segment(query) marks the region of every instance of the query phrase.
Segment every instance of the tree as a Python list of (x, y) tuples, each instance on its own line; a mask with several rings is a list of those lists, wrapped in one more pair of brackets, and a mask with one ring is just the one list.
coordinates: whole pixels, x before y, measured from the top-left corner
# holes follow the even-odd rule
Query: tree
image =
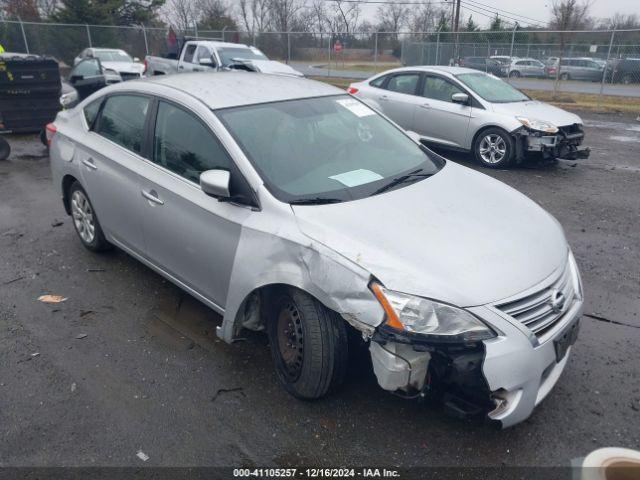
[(17, 19), (19, 18), (25, 21), (37, 21), (41, 20), (39, 9), (35, 0), (2, 0), (0, 3), (2, 9), (7, 18), (12, 19)]
[(169, 0), (166, 6), (166, 15), (169, 23), (177, 28), (177, 30), (184, 32), (193, 27), (197, 21), (197, 11), (195, 3), (193, 0)]
[(392, 1), (378, 7), (377, 12), (378, 27), (380, 31), (393, 32), (396, 41), (398, 37), (398, 33), (407, 22), (409, 18), (409, 9), (405, 4), (394, 1)]
[(359, 24), (360, 16), (361, 12), (359, 3), (345, 3), (339, 0), (334, 1), (335, 11), (333, 16), (330, 20), (331, 29), (335, 32), (345, 33), (348, 37), (352, 32), (356, 31)]
[(63, 5), (51, 16), (54, 21), (65, 23), (108, 25), (131, 25), (150, 22), (156, 18), (158, 10), (163, 4), (165, 0), (65, 0)]
[(473, 21), (473, 19), (472, 15), (469, 15), (468, 19), (465, 25), (464, 30), (470, 32), (478, 31), (479, 30), (479, 26)]
[(199, 20), (198, 24), (200, 29), (207, 30), (220, 30), (227, 29), (233, 31), (237, 30), (237, 24), (228, 5), (222, 0), (198, 0), (197, 5), (199, 12)]
[(584, 1), (584, 3), (579, 0), (554, 0), (552, 7), (552, 17), (549, 25), (551, 29), (560, 30), (560, 31), (573, 30), (584, 28), (589, 24), (590, 20), (588, 13), (591, 5), (590, 1)]
[(497, 13), (495, 17), (492, 21), (489, 27), (490, 32), (491, 31), (497, 31), (504, 30), (504, 26), (502, 20)]

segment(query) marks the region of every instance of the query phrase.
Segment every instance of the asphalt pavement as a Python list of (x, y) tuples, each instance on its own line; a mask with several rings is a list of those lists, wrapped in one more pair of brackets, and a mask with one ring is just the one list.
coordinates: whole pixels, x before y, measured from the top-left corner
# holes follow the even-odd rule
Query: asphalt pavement
[[(321, 76), (341, 78), (351, 78), (359, 80), (368, 78), (374, 75), (376, 71), (369, 71), (335, 68), (330, 68), (325, 64), (315, 65), (293, 62), (292, 66), (307, 76)], [(593, 94), (600, 94), (601, 82), (567, 80), (569, 81), (560, 81), (559, 91), (564, 92)], [(509, 78), (508, 82), (520, 89), (526, 89), (548, 91), (554, 91), (554, 80), (550, 79), (534, 78)], [(629, 85), (605, 83), (602, 93), (606, 95), (636, 97), (640, 97), (640, 84), (635, 84)]]
[[(563, 225), (583, 275), (586, 303), (580, 336), (559, 383), (530, 419), (513, 428), (498, 432), (479, 422), (460, 421), (443, 415), (440, 409), (391, 396), (377, 386), (365, 351), (353, 353), (347, 382), (339, 392), (317, 402), (302, 402), (291, 397), (277, 385), (265, 336), (255, 333), (230, 346), (218, 340), (214, 332), (220, 317), (121, 251), (93, 255), (81, 245), (53, 187), (46, 152), (35, 137), (9, 137), (14, 153), (0, 168), (0, 466), (237, 466), (340, 465), (453, 466), (565, 465), (601, 446), (640, 448), (640, 160), (640, 124), (631, 116), (585, 114), (587, 142), (593, 149), (590, 160), (560, 162), (550, 165), (485, 172), (524, 192), (556, 216)], [(62, 295), (65, 301), (49, 305), (36, 300), (43, 294)], [(477, 169), (465, 155), (444, 153), (455, 160)]]

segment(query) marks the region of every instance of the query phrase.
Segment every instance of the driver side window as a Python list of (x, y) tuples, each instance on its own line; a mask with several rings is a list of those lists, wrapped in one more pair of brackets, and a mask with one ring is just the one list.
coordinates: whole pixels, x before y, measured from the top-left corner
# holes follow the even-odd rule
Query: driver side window
[(99, 60), (94, 58), (90, 58), (82, 61), (75, 66), (70, 73), (70, 78), (79, 76), (84, 77), (89, 77), (98, 76), (102, 74), (101, 66)]
[(196, 53), (195, 62), (199, 64), (200, 60), (205, 59), (211, 60), (212, 63), (211, 66), (215, 66), (215, 60), (212, 54), (209, 50), (209, 49), (203, 46), (199, 46), (198, 49)]
[(196, 48), (196, 45), (192, 44), (188, 45), (187, 46), (184, 53), (183, 61), (187, 63), (193, 63), (193, 59)]
[(462, 89), (442, 78), (434, 76), (426, 75), (424, 81), (422, 92), (423, 97), (435, 100), (444, 101), (452, 103), (452, 95), (456, 93), (465, 93)]

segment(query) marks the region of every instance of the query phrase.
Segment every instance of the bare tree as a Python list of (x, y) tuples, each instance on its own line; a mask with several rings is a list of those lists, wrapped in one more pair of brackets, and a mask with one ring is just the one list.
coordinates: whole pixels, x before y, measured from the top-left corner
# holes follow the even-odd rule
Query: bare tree
[(344, 32), (347, 36), (356, 31), (359, 23), (361, 11), (359, 3), (346, 3), (339, 0), (335, 0), (334, 5), (334, 15), (330, 18), (331, 28), (334, 32)]
[(165, 5), (164, 15), (170, 24), (175, 26), (179, 30), (183, 32), (193, 27), (196, 23), (198, 19), (196, 5), (194, 0), (169, 0)]
[(379, 31), (394, 32), (394, 39), (397, 40), (399, 30), (406, 25), (409, 18), (409, 9), (405, 4), (394, 1), (378, 6), (377, 13), (378, 25)]
[(61, 3), (59, 0), (37, 0), (38, 9), (42, 18), (46, 19), (50, 18), (53, 13), (57, 10)]
[(254, 40), (256, 34), (265, 31), (268, 25), (270, 0), (240, 0), (238, 6), (241, 22), (246, 30)]
[(554, 97), (557, 93), (560, 78), (562, 77), (561, 70), (562, 62), (566, 41), (567, 31), (582, 28), (589, 19), (588, 13), (591, 5), (590, 0), (580, 1), (582, 0), (554, 0), (552, 8), (552, 17), (550, 23), (550, 28), (559, 30), (560, 40), (560, 50), (554, 85)]

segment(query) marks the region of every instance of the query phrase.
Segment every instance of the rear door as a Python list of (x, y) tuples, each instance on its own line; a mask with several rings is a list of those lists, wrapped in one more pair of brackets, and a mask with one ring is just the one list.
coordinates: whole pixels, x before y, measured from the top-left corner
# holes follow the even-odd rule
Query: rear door
[(414, 123), (414, 115), (416, 107), (420, 102), (420, 98), (416, 96), (420, 77), (420, 72), (402, 72), (394, 74), (388, 76), (384, 85), (384, 89), (381, 89), (375, 99), (384, 113), (406, 130), (412, 130)]
[[(84, 144), (78, 146), (78, 160), (81, 168), (82, 184), (87, 192), (108, 239), (137, 253), (144, 254), (144, 244), (140, 219), (140, 189), (137, 171), (144, 160), (141, 155), (150, 103), (150, 98), (142, 94), (113, 94), (106, 98), (96, 119), (89, 122), (91, 129)], [(91, 118), (100, 105), (101, 99), (85, 107), (85, 118)]]
[(426, 73), (421, 83), (420, 96), (421, 100), (420, 105), (416, 108), (414, 130), (422, 136), (431, 141), (455, 147), (464, 148), (466, 144), (466, 140), (472, 108), (468, 106), (452, 102), (451, 98), (454, 93), (468, 93), (446, 78), (436, 75)]
[(199, 186), (199, 176), (204, 171), (212, 169), (223, 169), (231, 172), (231, 193), (247, 185), (231, 158), (213, 132), (201, 118), (186, 108), (160, 99), (155, 106), (155, 120), (150, 127), (150, 135), (153, 139), (147, 154), (139, 198), (148, 257), (158, 267), (203, 298), (222, 308), (225, 303), (230, 276), (243, 222), (255, 212), (249, 207), (227, 202), (222, 202), (205, 194)]

